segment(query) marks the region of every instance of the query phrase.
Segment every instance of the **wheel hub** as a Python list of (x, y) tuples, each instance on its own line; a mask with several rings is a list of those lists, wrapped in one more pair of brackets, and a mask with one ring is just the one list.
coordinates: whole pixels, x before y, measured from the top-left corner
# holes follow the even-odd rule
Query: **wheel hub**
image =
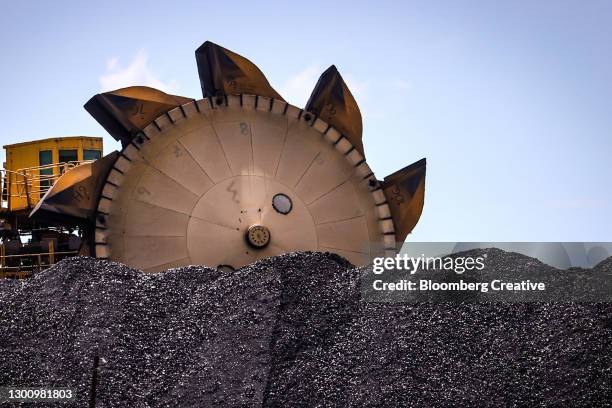
[(262, 225), (256, 224), (249, 227), (246, 233), (246, 239), (248, 244), (254, 248), (259, 249), (266, 247), (269, 244), (271, 236), (269, 229)]

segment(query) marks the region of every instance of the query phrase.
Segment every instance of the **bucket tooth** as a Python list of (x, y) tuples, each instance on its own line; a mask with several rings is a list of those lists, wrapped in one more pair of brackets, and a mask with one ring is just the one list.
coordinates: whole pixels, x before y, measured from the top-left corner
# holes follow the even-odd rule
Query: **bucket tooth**
[(362, 140), (362, 117), (358, 106), (351, 92), (334, 65), (331, 65), (320, 77), (308, 101), (305, 109), (315, 114), (323, 120), (334, 127), (345, 136), (360, 153), (365, 157)]
[(107, 176), (120, 153), (115, 151), (94, 162), (82, 164), (65, 172), (58, 179), (37, 204), (30, 214), (31, 218), (52, 223), (74, 224), (92, 218), (96, 211), (99, 198)]
[(390, 209), (395, 228), (396, 240), (401, 244), (413, 229), (417, 223), (421, 215), (424, 203), (426, 164), (426, 159), (422, 159), (384, 178), (382, 183), (382, 187)]
[(85, 108), (113, 137), (124, 145), (128, 144), (135, 135), (160, 115), (183, 104), (190, 102), (193, 99), (168, 94), (153, 88), (141, 86), (133, 86), (95, 95), (85, 104)]
[(196, 50), (195, 54), (202, 91), (204, 98), (221, 95), (238, 94), (248, 94), (257, 95), (284, 100), (271, 86), (260, 69), (250, 61), (242, 56), (209, 41), (207, 41)]

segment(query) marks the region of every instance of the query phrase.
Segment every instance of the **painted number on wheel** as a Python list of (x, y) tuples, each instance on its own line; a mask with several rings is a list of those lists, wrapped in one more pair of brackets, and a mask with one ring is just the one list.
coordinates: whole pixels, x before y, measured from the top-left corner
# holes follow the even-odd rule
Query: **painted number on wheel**
[(397, 185), (394, 185), (391, 189), (390, 191), (392, 196), (392, 201), (396, 203), (396, 204), (400, 204), (404, 202), (406, 200), (405, 199)]

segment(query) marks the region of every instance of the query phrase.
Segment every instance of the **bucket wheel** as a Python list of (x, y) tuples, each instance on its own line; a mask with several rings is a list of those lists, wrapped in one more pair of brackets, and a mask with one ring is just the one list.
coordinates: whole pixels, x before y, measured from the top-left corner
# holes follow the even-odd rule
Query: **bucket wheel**
[[(103, 174), (92, 174), (104, 181), (91, 212), (95, 224), (94, 253), (96, 257), (118, 261), (151, 273), (190, 264), (237, 268), (263, 258), (294, 251), (330, 251), (343, 256), (356, 265), (368, 264), (373, 257), (389, 255), (413, 228), (421, 214), (424, 196), (425, 161), (421, 160), (379, 181), (366, 161), (361, 138), (362, 126), (359, 108), (341, 76), (333, 65), (322, 74), (304, 110), (290, 105), (273, 89), (259, 69), (247, 59), (207, 41), (195, 52), (204, 99), (196, 100), (168, 94), (147, 87), (131, 87), (94, 96), (85, 107), (105, 129), (123, 145)], [(51, 191), (45, 203), (47, 209), (54, 208)]]

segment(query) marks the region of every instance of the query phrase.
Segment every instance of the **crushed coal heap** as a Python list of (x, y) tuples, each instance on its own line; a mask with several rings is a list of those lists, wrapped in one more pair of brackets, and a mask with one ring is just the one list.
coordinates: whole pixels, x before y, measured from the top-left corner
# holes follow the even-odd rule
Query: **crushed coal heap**
[[(361, 300), (360, 281), (364, 269), (355, 268), (340, 256), (327, 253), (293, 253), (264, 260), (236, 271), (222, 271), (201, 267), (185, 267), (150, 276), (117, 263), (87, 258), (70, 258), (26, 281), (0, 281), (0, 385), (73, 387), (78, 400), (53, 406), (134, 407), (164, 407), (261, 406), (269, 407), (524, 406), (609, 406), (612, 402), (612, 308), (610, 303), (369, 303)], [(488, 265), (531, 263), (533, 259), (497, 250), (477, 250), (488, 253)], [(612, 257), (596, 267), (612, 270)]]

